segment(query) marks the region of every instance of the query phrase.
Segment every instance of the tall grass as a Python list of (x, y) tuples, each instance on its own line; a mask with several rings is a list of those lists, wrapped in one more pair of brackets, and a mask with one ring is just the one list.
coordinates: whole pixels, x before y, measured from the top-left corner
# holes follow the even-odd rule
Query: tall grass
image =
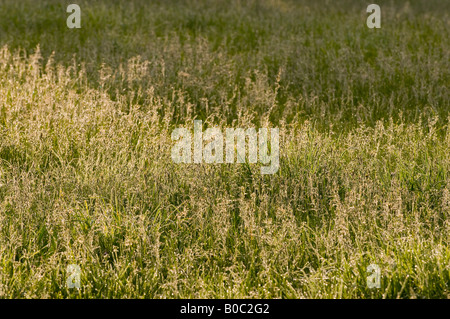
[[(410, 1), (408, 6), (381, 1), (383, 22), (380, 31), (365, 28), (365, 5), (344, 0), (341, 6), (325, 7), (309, 1), (172, 1), (82, 2), (82, 29), (70, 30), (65, 27), (65, 3), (54, 1), (5, 1), (0, 4), (0, 223), (0, 298), (179, 298), (449, 298), (450, 262), (449, 235), (450, 189), (448, 72), (449, 68), (448, 5), (437, 1)], [(172, 129), (181, 125), (192, 129), (195, 118), (220, 127), (276, 126), (280, 128), (280, 170), (274, 175), (260, 175), (259, 164), (173, 164), (170, 155)], [(80, 290), (66, 288), (66, 267), (77, 263), (82, 269)], [(381, 289), (368, 289), (366, 267), (375, 263), (381, 268)]]
[[(145, 107), (149, 89), (153, 87), (154, 93), (164, 101), (163, 114), (170, 106), (166, 105), (174, 98), (191, 103), (191, 108), (179, 106), (173, 116), (175, 122), (183, 122), (194, 114), (203, 120), (218, 113), (225, 117), (229, 125), (238, 118), (240, 111), (247, 110), (259, 117), (268, 115), (273, 123), (283, 120), (294, 123), (298, 118), (311, 120), (326, 130), (331, 124), (345, 131), (362, 123), (374, 126), (376, 121), (392, 117), (397, 120), (401, 111), (405, 120), (414, 123), (438, 115), (442, 126), (446, 122), (449, 106), (448, 86), (450, 65), (449, 46), (449, 3), (439, 0), (398, 2), (384, 0), (377, 2), (382, 7), (382, 28), (375, 30), (366, 28), (367, 3), (363, 1), (340, 1), (336, 4), (327, 1), (229, 0), (180, 1), (176, 0), (154, 1), (78, 1), (82, 11), (82, 29), (68, 29), (66, 25), (66, 8), (69, 2), (52, 0), (36, 1), (19, 1), (5, 0), (0, 3), (0, 44), (8, 44), (11, 49), (25, 48), (29, 54), (39, 43), (44, 59), (55, 53), (55, 61), (66, 66), (85, 64), (90, 86), (96, 88), (104, 81), (110, 95), (114, 100), (119, 92), (127, 91), (135, 102)], [(133, 58), (140, 63), (147, 63), (147, 67), (137, 81), (126, 62)], [(103, 64), (109, 67), (102, 82), (99, 70)], [(272, 95), (272, 99), (261, 98), (260, 90)], [(142, 92), (139, 98), (135, 94), (141, 86)]]

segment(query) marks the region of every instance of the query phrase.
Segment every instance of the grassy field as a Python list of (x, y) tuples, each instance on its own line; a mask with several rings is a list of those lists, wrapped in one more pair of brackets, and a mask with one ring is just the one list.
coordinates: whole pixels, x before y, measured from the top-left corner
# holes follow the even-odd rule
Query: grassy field
[[(81, 29), (66, 28), (66, 6), (74, 1), (0, 0), (0, 298), (450, 298), (450, 142), (449, 121), (450, 47), (449, 24), (450, 2), (438, 0), (380, 1), (382, 29), (368, 29), (365, 1), (222, 0), (184, 1), (77, 1), (81, 8)], [(260, 175), (260, 164), (175, 164), (171, 158), (171, 131), (180, 126), (192, 129), (194, 119), (203, 119), (205, 127), (278, 127), (280, 131), (280, 169), (275, 175)], [(81, 269), (81, 289), (67, 289), (67, 265), (76, 263)], [(368, 289), (366, 267), (376, 263), (381, 269), (381, 288)]]

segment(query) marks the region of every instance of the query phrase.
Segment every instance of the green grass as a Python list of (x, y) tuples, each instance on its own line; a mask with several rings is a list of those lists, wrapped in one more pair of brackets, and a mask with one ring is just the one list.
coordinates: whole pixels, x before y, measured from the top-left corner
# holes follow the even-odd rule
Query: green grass
[[(69, 29), (65, 26), (67, 1), (5, 1), (0, 2), (0, 233), (0, 297), (5, 298), (393, 298), (450, 298), (450, 213), (449, 52), (449, 5), (443, 1), (378, 2), (382, 11), (382, 29), (372, 30), (365, 27), (367, 2), (341, 0), (339, 5), (324, 5), (324, 1), (205, 1), (78, 1), (82, 11), (82, 29)], [(172, 130), (179, 126), (193, 127), (193, 119), (203, 119), (208, 126), (233, 127), (280, 127), (280, 169), (275, 175), (261, 176), (258, 164), (173, 164), (170, 155)], [(66, 288), (67, 265), (78, 264), (82, 270), (80, 291)], [(368, 289), (366, 267), (374, 262), (381, 267), (381, 289)]]

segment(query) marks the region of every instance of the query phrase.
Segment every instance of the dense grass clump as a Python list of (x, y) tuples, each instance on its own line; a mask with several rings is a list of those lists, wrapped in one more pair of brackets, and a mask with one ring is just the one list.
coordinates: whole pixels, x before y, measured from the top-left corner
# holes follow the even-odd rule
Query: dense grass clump
[[(261, 1), (78, 1), (82, 11), (82, 29), (72, 30), (66, 27), (65, 1), (1, 1), (0, 6), (0, 297), (7, 298), (175, 298), (448, 298), (450, 294), (450, 199), (449, 64), (448, 3), (418, 0), (402, 4), (382, 0), (382, 29), (370, 30), (365, 25), (367, 3), (349, 0), (328, 7), (316, 1), (265, 0)], [(202, 119), (207, 127), (280, 127), (280, 169), (275, 175), (260, 175), (259, 164), (174, 164), (171, 158), (171, 131), (180, 125), (192, 129), (194, 119)], [(78, 264), (82, 269), (80, 291), (66, 288), (68, 264)], [(381, 269), (381, 289), (368, 289), (366, 266), (376, 263)]]

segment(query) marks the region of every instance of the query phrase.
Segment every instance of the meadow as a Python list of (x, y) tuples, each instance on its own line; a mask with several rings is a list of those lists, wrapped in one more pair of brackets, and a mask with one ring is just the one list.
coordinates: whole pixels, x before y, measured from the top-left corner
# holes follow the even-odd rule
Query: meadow
[[(77, 1), (81, 9), (81, 29), (69, 29), (66, 25), (68, 1), (0, 0), (0, 298), (450, 298), (450, 134), (449, 130), (450, 36), (450, 2), (434, 0), (378, 1), (382, 11), (381, 29), (368, 29), (365, 1), (253, 0)], [(278, 127), (280, 134), (280, 167), (275, 175), (260, 175), (260, 164), (181, 164), (171, 161), (172, 131), (178, 127), (192, 128), (194, 120), (202, 120), (205, 127)], [(69, 289), (66, 284), (69, 264), (80, 265), (81, 289)], [(381, 271), (381, 288), (367, 287), (368, 265), (377, 264)]]

